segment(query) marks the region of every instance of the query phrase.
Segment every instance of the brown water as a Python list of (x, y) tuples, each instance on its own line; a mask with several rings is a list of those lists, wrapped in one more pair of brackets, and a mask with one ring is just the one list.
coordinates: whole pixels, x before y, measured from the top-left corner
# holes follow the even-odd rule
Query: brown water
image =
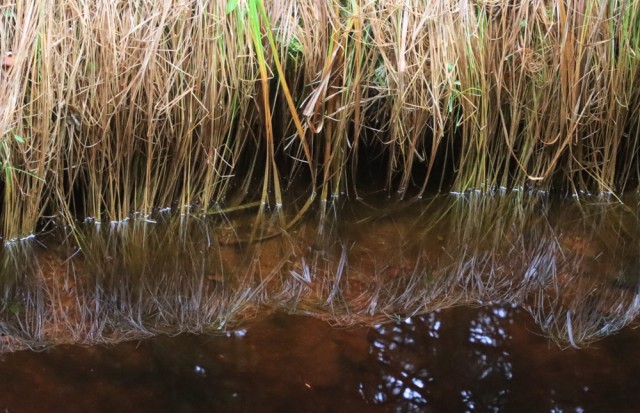
[[(379, 199), (372, 204), (356, 202), (330, 206), (326, 214), (309, 214), (300, 222), (281, 233), (280, 218), (287, 222), (296, 212), (269, 215), (259, 223), (255, 242), (245, 242), (253, 231), (255, 211), (199, 217), (157, 214), (116, 223), (87, 222), (75, 233), (62, 229), (3, 246), (0, 250), (0, 412), (60, 411), (279, 412), (522, 412), (635, 412), (640, 404), (638, 334), (629, 327), (637, 324), (640, 307), (640, 214), (638, 198), (615, 199), (555, 200), (539, 195), (478, 196), (466, 194), (399, 204)], [(28, 347), (41, 352), (16, 351)]]
[(4, 355), (0, 364), (0, 410), (8, 412), (112, 412), (117, 411), (198, 412), (637, 412), (640, 405), (640, 343), (638, 331), (627, 329), (586, 349), (559, 349), (542, 336), (528, 314), (511, 306), (491, 306), (480, 308), (455, 308), (369, 328), (337, 329), (315, 318), (277, 314), (240, 330), (222, 335), (185, 335), (94, 347), (61, 346), (41, 353), (19, 352)]

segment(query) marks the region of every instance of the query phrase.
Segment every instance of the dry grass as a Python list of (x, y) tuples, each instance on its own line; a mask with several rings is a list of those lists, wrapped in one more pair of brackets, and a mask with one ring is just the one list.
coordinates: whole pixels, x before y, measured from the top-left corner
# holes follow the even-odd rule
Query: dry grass
[[(343, 324), (379, 320), (457, 305), (504, 301), (526, 304), (545, 332), (576, 345), (632, 322), (638, 310), (635, 287), (618, 289), (575, 269), (594, 266), (624, 286), (636, 265), (609, 259), (605, 268), (580, 245), (613, 233), (606, 256), (638, 255), (629, 249), (637, 240), (616, 220), (587, 221), (585, 234), (548, 219), (544, 203), (524, 192), (620, 193), (638, 185), (640, 138), (640, 2), (477, 1), (356, 1), (168, 0), (163, 2), (63, 0), (50, 2), (10, 0), (0, 4), (0, 216), (2, 301), (0, 331), (7, 348), (61, 341), (98, 342), (150, 334), (221, 327), (247, 317), (265, 307), (314, 314)], [(458, 194), (455, 203), (431, 203), (414, 223), (380, 219), (387, 227), (384, 237), (366, 233), (372, 216), (359, 223), (334, 223), (331, 199), (365, 187), (418, 196), (433, 188)], [(43, 260), (31, 237), (51, 216), (67, 234), (66, 248)], [(304, 232), (319, 197), (321, 227), (311, 229), (313, 242), (301, 241), (295, 231)], [(306, 190), (302, 200), (287, 195), (301, 184)], [(245, 210), (246, 229), (230, 218)], [(594, 284), (604, 293), (591, 295)]]
[(467, 189), (528, 188), (620, 192), (638, 180), (637, 154), (640, 134), (638, 82), (640, 62), (640, 6), (638, 2), (582, 2), (430, 1), (335, 2), (238, 0), (229, 2), (196, 0), (154, 2), (65, 0), (50, 2), (15, 0), (0, 5), (0, 115), (2, 178), (2, 236), (5, 241), (33, 233), (41, 217), (52, 215), (71, 225), (75, 216), (120, 221), (135, 211), (147, 216), (158, 206), (205, 212), (221, 202), (228, 207), (255, 201), (279, 206), (285, 187), (295, 180), (309, 184), (307, 210), (318, 192), (323, 200), (369, 183), (358, 172), (374, 166), (381, 185), (390, 191), (422, 193), (428, 183), (440, 188), (450, 184), (458, 193)]

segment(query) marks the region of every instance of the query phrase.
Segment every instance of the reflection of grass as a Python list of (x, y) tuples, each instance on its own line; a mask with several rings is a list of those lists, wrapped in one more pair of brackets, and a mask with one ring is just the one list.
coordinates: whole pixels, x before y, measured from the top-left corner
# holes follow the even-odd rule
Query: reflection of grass
[[(490, 197), (472, 195), (464, 196), (441, 196), (430, 200), (374, 208), (358, 203), (335, 209), (333, 218), (320, 211), (321, 225), (309, 216), (295, 227), (257, 243), (238, 243), (233, 240), (255, 233), (278, 233), (279, 218), (261, 221), (265, 228), (254, 229), (253, 211), (236, 211), (201, 217), (158, 211), (149, 217), (105, 224), (93, 221), (77, 226), (73, 236), (44, 241), (55, 249), (37, 252), (32, 240), (13, 243), (2, 250), (0, 332), (13, 340), (11, 346), (35, 346), (48, 343), (117, 341), (129, 338), (185, 331), (218, 331), (276, 310), (314, 315), (340, 325), (377, 323), (459, 305), (516, 304), (528, 310), (546, 334), (564, 344), (580, 345), (611, 333), (634, 321), (639, 310), (637, 277), (625, 277), (638, 271), (636, 234), (640, 224), (636, 213), (617, 205), (557, 204), (544, 198), (515, 195)], [(612, 240), (625, 238), (626, 248), (619, 248)]]
[(0, 6), (0, 56), (13, 52), (11, 65), (0, 67), (0, 131), (2, 138), (2, 236), (4, 241), (33, 233), (40, 218), (51, 215), (68, 225), (75, 225), (74, 217), (121, 221), (134, 211), (146, 216), (159, 207), (175, 207), (184, 212), (204, 212), (220, 204), (227, 208), (259, 201), (258, 220), (265, 217), (268, 204), (279, 207), (291, 181), (304, 181), (309, 187), (297, 221), (311, 208), (317, 194), (323, 202), (366, 184), (362, 171), (374, 167), (386, 190), (415, 193), (451, 185), (456, 193), (472, 189), (488, 192), (503, 188), (567, 189), (571, 191), (621, 191), (638, 176), (639, 98), (640, 15), (637, 2), (538, 3), (497, 1), (461, 6), (450, 0), (424, 2), (294, 1), (235, 0), (215, 2), (196, 0), (163, 3), (41, 2), (36, 5), (18, 0)]

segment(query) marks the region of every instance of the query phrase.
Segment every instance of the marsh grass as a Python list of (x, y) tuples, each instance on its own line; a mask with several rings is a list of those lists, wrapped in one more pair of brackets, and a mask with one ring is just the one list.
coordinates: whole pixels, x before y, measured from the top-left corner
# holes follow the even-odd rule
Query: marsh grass
[(307, 200), (301, 207), (301, 215), (310, 209), (317, 193), (322, 201), (370, 184), (361, 171), (374, 167), (379, 187), (404, 194), (421, 194), (428, 188), (490, 191), (502, 188), (622, 193), (638, 181), (639, 113), (640, 11), (638, 2), (579, 2), (545, 1), (514, 3), (503, 1), (362, 2), (264, 1), (260, 0), (143, 2), (66, 0), (51, 2), (13, 0), (0, 5), (0, 57), (12, 52), (11, 61), (0, 68), (0, 149), (2, 200), (2, 237), (5, 242), (33, 233), (44, 216), (54, 216), (67, 225), (75, 225), (75, 218), (92, 217), (106, 222), (124, 220), (133, 210), (147, 217), (155, 208), (174, 207), (184, 212), (206, 213), (217, 205), (236, 206), (259, 200), (257, 219), (265, 217), (267, 205), (278, 206), (292, 181), (308, 185)]
[[(314, 315), (342, 325), (378, 322), (453, 306), (506, 302), (524, 306), (547, 334), (570, 346), (584, 344), (633, 322), (638, 311), (637, 215), (622, 204), (604, 201), (638, 185), (640, 10), (639, 2), (596, 2), (416, 1), (342, 2), (236, 0), (207, 2), (202, 0), (153, 2), (65, 0), (50, 2), (15, 0), (0, 4), (0, 235), (2, 239), (0, 330), (4, 350), (65, 342), (92, 343), (186, 331), (220, 330), (276, 309)], [(405, 204), (372, 208), (361, 202), (338, 207), (347, 198), (361, 198), (365, 188), (398, 194)], [(565, 204), (555, 213), (548, 192), (579, 195), (583, 203)], [(432, 189), (445, 194), (419, 203)], [(50, 236), (42, 230), (51, 220), (57, 224)]]

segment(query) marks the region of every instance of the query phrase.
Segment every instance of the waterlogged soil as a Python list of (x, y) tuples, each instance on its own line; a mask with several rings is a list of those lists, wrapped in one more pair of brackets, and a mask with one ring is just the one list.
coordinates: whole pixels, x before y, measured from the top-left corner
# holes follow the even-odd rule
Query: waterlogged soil
[(317, 318), (277, 314), (227, 334), (165, 336), (107, 346), (60, 346), (38, 353), (23, 351), (3, 355), (0, 364), (0, 410), (4, 412), (104, 412), (127, 411), (182, 412), (596, 412), (636, 412), (640, 402), (640, 351), (638, 331), (628, 328), (585, 349), (561, 349), (542, 337), (528, 314), (513, 306), (489, 306), (480, 308), (458, 307), (371, 327), (335, 328)]

